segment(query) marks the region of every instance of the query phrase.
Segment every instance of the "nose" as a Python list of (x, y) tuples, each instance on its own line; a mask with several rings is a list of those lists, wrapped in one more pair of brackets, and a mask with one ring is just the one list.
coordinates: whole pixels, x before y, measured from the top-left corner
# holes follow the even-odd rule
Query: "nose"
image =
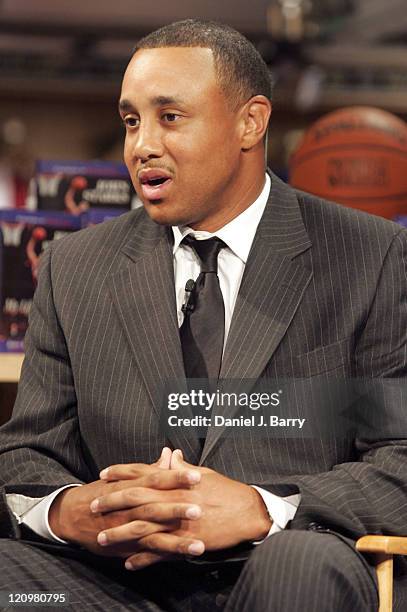
[(152, 123), (154, 122), (144, 123), (141, 122), (137, 131), (133, 136), (131, 147), (133, 156), (142, 161), (154, 158), (158, 158), (162, 156), (164, 147), (163, 148), (162, 134), (159, 125)]

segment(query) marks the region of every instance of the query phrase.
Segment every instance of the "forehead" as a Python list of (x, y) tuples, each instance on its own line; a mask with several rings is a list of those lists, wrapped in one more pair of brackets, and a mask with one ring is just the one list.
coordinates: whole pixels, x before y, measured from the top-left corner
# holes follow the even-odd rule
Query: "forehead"
[(150, 49), (141, 49), (135, 53), (126, 70), (123, 80), (121, 97), (127, 99), (156, 98), (160, 96), (190, 99), (204, 95), (214, 95), (219, 94), (220, 90), (217, 83), (212, 50), (208, 48), (195, 47), (191, 48), (177, 47), (165, 47)]

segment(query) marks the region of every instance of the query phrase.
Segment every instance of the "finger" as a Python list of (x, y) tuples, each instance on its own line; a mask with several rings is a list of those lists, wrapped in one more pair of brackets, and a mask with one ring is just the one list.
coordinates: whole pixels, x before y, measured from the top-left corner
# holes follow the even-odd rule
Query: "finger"
[(103, 480), (114, 480), (138, 478), (148, 470), (157, 467), (169, 469), (172, 455), (172, 450), (168, 447), (163, 447), (160, 457), (157, 461), (151, 465), (138, 463), (118, 464), (107, 467), (100, 472), (99, 477)]
[(153, 489), (134, 486), (132, 487), (122, 488), (106, 495), (94, 499), (90, 504), (90, 509), (92, 513), (98, 513), (111, 512), (117, 510), (123, 510), (140, 506), (147, 503), (161, 501), (160, 492)]
[(133, 542), (151, 534), (168, 529), (169, 526), (146, 521), (136, 520), (114, 528), (102, 531), (97, 536), (97, 541), (100, 546), (109, 546), (126, 543), (127, 542)]
[(195, 467), (194, 465), (189, 463), (184, 460), (182, 451), (180, 449), (176, 449), (172, 452), (171, 463), (171, 469), (180, 470), (184, 470), (189, 468), (192, 469)]
[(161, 523), (165, 522), (170, 523), (177, 520), (198, 520), (202, 515), (202, 511), (201, 507), (195, 504), (183, 503), (174, 503), (158, 502), (143, 505), (133, 509), (131, 512), (131, 520), (143, 520)]
[(140, 548), (140, 552), (152, 552), (161, 554), (184, 555), (188, 555), (199, 556), (203, 554), (205, 550), (205, 546), (203, 541), (186, 536), (176, 535), (171, 533), (161, 532), (157, 532), (142, 538), (138, 541), (138, 545)]
[(196, 470), (160, 470), (156, 469), (154, 472), (137, 480), (137, 486), (131, 487), (125, 486), (104, 496), (99, 497), (93, 500), (90, 505), (90, 510), (95, 513), (132, 508), (150, 502), (159, 501), (162, 497), (158, 497), (153, 493), (161, 491), (179, 489), (188, 489), (192, 486), (199, 483), (201, 479), (201, 474)]
[(143, 515), (150, 520), (171, 520), (175, 518), (185, 518), (191, 520), (201, 517), (201, 513), (200, 509), (189, 496), (185, 499), (181, 499), (186, 495), (180, 490), (175, 491), (176, 497), (169, 502), (165, 492), (150, 488), (138, 487), (130, 487), (121, 489), (95, 499), (90, 504), (90, 509), (92, 513), (109, 513), (131, 509), (133, 514)]
[(181, 449), (175, 449), (176, 457), (177, 457), (183, 461), (184, 460), (183, 453)]
[(159, 459), (156, 463), (157, 466), (162, 469), (169, 469), (171, 461), (172, 451), (170, 448), (166, 447), (165, 446), (162, 450), (161, 455)]
[(142, 553), (138, 553), (128, 558), (125, 563), (125, 569), (132, 571), (142, 569), (156, 563), (173, 559), (177, 557), (174, 555), (165, 555), (156, 553), (144, 552)]
[(214, 471), (209, 468), (204, 467), (200, 466), (195, 466), (191, 464), (184, 460), (182, 451), (180, 449), (176, 449), (172, 452), (170, 470), (199, 470), (200, 474), (205, 474)]
[[(174, 475), (164, 476), (163, 473), (169, 470), (163, 470), (157, 471), (158, 464), (146, 465), (148, 464), (116, 464), (101, 471), (99, 475), (102, 480), (110, 481), (125, 480), (131, 479), (138, 480), (151, 476), (151, 480), (148, 480), (138, 483), (141, 486), (151, 486), (156, 488), (160, 488), (159, 483), (161, 478), (165, 483), (167, 478), (173, 483)], [(182, 468), (183, 474), (180, 478), (179, 484), (197, 484), (200, 480), (200, 474), (194, 465), (183, 463), (179, 465)], [(168, 453), (165, 454), (164, 465), (168, 463)], [(185, 476), (186, 468), (190, 467), (191, 469)], [(187, 475), (191, 472), (195, 474), (191, 476)], [(173, 488), (172, 484), (171, 486), (162, 488)], [(170, 463), (172, 458), (169, 458)], [(170, 449), (167, 450), (171, 453)], [(157, 481), (157, 487), (155, 484)]]
[(184, 463), (183, 454), (181, 449), (175, 449), (172, 454), (171, 459), (170, 469), (179, 469), (182, 467), (184, 467)]
[(190, 487), (199, 483), (201, 479), (201, 473), (191, 465), (192, 470), (184, 468), (177, 470), (156, 470), (138, 479), (137, 485), (143, 487), (161, 490), (166, 490)]
[(138, 463), (129, 463), (127, 464), (117, 464), (109, 466), (102, 470), (99, 475), (100, 479), (106, 481), (119, 480), (134, 479), (139, 478), (150, 471), (155, 471), (157, 467), (146, 464)]

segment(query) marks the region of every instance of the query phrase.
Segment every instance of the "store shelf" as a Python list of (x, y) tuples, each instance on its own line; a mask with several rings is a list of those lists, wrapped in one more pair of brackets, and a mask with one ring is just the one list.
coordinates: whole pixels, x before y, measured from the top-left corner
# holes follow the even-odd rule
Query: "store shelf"
[(20, 353), (9, 353), (11, 354), (0, 353), (0, 383), (9, 383), (18, 382), (19, 378), (24, 355)]

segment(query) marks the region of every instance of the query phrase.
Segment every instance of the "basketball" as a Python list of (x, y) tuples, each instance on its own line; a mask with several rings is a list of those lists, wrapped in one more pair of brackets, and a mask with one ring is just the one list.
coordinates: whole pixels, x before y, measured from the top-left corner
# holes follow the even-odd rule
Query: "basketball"
[(391, 219), (398, 215), (407, 214), (407, 123), (388, 112), (370, 107), (348, 107), (328, 114), (321, 118), (308, 129), (289, 162), (290, 184), (297, 188), (340, 203)]
[(71, 181), (71, 187), (77, 190), (82, 190), (86, 188), (88, 184), (88, 182), (86, 178), (82, 176), (75, 176)]
[(40, 241), (44, 240), (47, 236), (47, 234), (46, 230), (42, 227), (37, 227), (33, 230), (32, 235), (32, 236), (35, 240)]

